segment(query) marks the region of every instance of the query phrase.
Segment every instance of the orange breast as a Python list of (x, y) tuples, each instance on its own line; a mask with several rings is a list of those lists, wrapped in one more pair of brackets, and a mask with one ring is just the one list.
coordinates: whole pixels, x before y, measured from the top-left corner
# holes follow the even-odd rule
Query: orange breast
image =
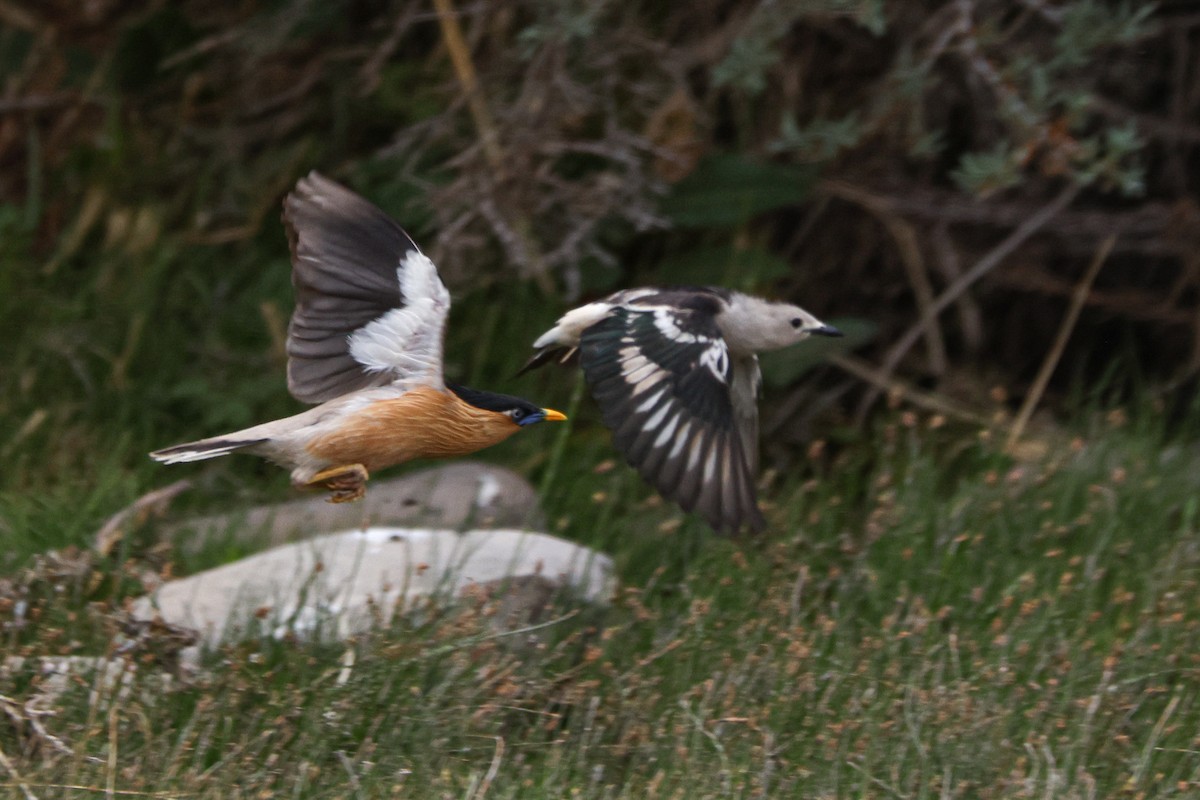
[(310, 453), (332, 464), (361, 463), (370, 471), (419, 458), (436, 458), (466, 455), (503, 441), (520, 428), (507, 416), (468, 405), (452, 393), (421, 387), (396, 398), (374, 402), (346, 418), (341, 429), (310, 441), (306, 447)]

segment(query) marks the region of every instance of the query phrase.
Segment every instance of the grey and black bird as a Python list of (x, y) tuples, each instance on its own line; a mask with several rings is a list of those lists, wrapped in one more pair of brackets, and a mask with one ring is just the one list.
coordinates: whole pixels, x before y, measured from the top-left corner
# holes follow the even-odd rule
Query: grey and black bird
[(696, 513), (718, 532), (735, 533), (745, 527), (758, 531), (767, 524), (757, 502), (758, 434), (757, 398), (762, 385), (757, 353), (793, 345), (813, 335), (840, 336), (840, 332), (799, 307), (711, 286), (628, 289), (569, 311), (533, 343), (538, 351), (521, 372), (555, 361), (578, 361), (606, 426), (613, 432), (614, 444), (632, 466), (665, 497)]

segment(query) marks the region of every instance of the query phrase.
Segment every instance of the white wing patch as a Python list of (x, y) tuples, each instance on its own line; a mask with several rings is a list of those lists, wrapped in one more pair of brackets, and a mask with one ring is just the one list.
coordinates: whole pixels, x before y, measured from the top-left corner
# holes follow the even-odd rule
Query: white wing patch
[(706, 340), (707, 338), (683, 331), (678, 325), (676, 318), (677, 312), (671, 307), (653, 307), (653, 319), (656, 327), (663, 336), (673, 341), (688, 344)]
[(723, 340), (716, 340), (709, 340), (710, 344), (700, 355), (698, 362), (700, 366), (708, 369), (718, 381), (725, 384), (729, 363), (727, 346)]
[(420, 252), (411, 252), (403, 259), (397, 272), (404, 305), (393, 309), (349, 336), (349, 353), (369, 372), (395, 372), (395, 382), (431, 386), (443, 388), (442, 363), (443, 332), (451, 299), (431, 260)]

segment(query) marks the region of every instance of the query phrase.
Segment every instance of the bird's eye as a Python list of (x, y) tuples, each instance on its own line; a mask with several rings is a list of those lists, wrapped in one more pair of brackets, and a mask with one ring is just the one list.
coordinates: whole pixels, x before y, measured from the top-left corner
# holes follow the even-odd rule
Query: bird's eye
[(524, 410), (518, 408), (512, 410), (511, 414), (511, 418), (515, 421), (521, 419), (525, 414)]
[(802, 319), (798, 318), (793, 318), (790, 322), (791, 326), (795, 329), (799, 329), (803, 323)]

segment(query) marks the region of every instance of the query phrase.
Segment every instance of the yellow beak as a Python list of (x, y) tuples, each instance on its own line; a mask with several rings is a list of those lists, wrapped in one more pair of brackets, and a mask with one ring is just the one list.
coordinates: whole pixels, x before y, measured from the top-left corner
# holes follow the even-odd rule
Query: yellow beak
[(561, 412), (551, 409), (542, 409), (545, 421), (563, 421), (567, 420), (567, 416)]

